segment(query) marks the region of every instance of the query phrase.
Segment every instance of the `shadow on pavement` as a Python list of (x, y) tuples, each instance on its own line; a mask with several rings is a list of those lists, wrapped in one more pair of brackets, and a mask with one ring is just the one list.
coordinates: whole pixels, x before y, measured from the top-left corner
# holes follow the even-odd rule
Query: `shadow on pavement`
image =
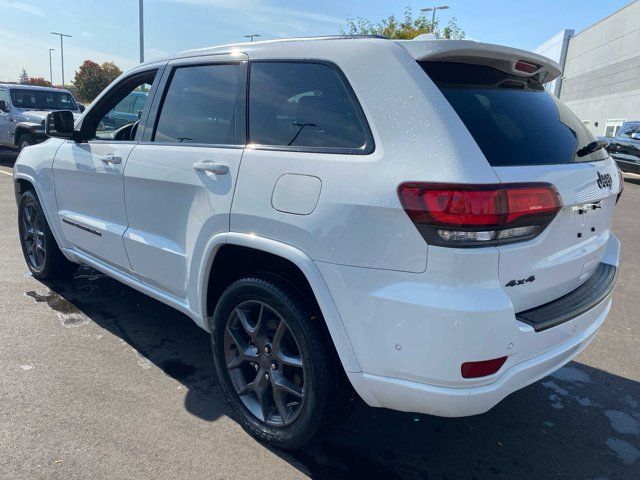
[(18, 155), (16, 151), (11, 150), (0, 147), (0, 166), (12, 168)]
[[(448, 419), (376, 409), (360, 404), (348, 421), (313, 445), (297, 452), (272, 451), (312, 478), (348, 479), (361, 478), (494, 479), (623, 479), (640, 478), (640, 383), (574, 362), (552, 376), (512, 395), (487, 414), (468, 418)], [(185, 409), (208, 422), (229, 413), (218, 386), (210, 354), (209, 336), (182, 314), (87, 267), (81, 267), (71, 281), (48, 283), (49, 293), (27, 292), (29, 296), (62, 314), (67, 322), (92, 321), (122, 339), (165, 373), (181, 382), (188, 390)]]

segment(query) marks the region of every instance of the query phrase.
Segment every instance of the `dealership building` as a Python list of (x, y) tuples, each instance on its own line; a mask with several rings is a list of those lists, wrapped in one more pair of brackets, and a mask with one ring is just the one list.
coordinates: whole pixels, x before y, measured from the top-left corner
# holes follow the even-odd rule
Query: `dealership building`
[(599, 136), (613, 136), (626, 120), (640, 120), (640, 0), (636, 0), (583, 31), (576, 33), (572, 30), (563, 30), (534, 51), (550, 58), (559, 63), (563, 71), (562, 76), (546, 86), (550, 90), (572, 109), (593, 134)]

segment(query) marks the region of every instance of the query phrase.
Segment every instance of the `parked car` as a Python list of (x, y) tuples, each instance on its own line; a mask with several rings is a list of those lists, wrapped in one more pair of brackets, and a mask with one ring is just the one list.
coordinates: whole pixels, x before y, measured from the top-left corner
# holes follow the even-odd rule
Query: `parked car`
[(112, 130), (114, 131), (126, 125), (136, 122), (141, 114), (147, 99), (148, 94), (145, 92), (135, 91), (130, 93), (103, 118), (101, 128), (104, 131)]
[(625, 172), (640, 174), (640, 121), (631, 121), (623, 124), (614, 138), (610, 139), (607, 149), (610, 154), (616, 162), (620, 169)]
[(82, 112), (71, 94), (67, 90), (19, 84), (0, 84), (0, 146), (22, 149), (45, 140), (44, 123), (47, 113), (53, 110), (67, 110), (78, 116)]
[[(14, 172), (22, 249), (32, 275), (39, 280), (64, 275), (77, 263), (86, 264), (181, 311), (211, 334), (213, 358), (220, 384), (241, 426), (257, 438), (283, 448), (298, 448), (342, 419), (354, 391), (370, 406), (452, 417), (484, 413), (511, 393), (555, 371), (588, 346), (609, 312), (621, 246), (610, 226), (622, 185), (616, 164), (571, 111), (542, 87), (561, 73), (557, 64), (539, 55), (507, 47), (460, 40), (395, 41), (374, 37), (328, 37), (220, 46), (181, 54), (167, 60), (143, 64), (118, 79), (74, 122), (70, 112), (50, 112), (46, 125), (51, 140), (20, 153)], [(139, 119), (107, 135), (97, 129), (110, 110), (143, 84), (152, 86)]]

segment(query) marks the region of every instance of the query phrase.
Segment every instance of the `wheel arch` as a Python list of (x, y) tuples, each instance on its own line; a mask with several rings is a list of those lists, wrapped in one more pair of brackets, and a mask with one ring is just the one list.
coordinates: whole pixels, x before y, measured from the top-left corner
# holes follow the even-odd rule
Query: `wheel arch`
[[(306, 283), (296, 287), (304, 294), (309, 293), (314, 297), (309, 300), (314, 301), (321, 313), (340, 360), (346, 372), (359, 372), (361, 369), (341, 318), (327, 286), (319, 270), (311, 258), (296, 247), (273, 240), (252, 235), (229, 232), (217, 235), (207, 244), (200, 271), (198, 296), (206, 330), (210, 330), (210, 323), (217, 298), (234, 273), (216, 268), (216, 260), (221, 260), (233, 250), (255, 256), (270, 256), (275, 264), (296, 269), (291, 271), (298, 281)], [(241, 273), (247, 271), (240, 266)]]

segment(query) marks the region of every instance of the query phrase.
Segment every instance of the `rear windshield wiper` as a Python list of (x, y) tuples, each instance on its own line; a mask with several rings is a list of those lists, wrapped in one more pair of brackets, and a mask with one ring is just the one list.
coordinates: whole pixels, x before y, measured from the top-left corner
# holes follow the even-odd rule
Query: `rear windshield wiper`
[(597, 140), (592, 142), (585, 146), (579, 149), (576, 153), (578, 157), (582, 157), (590, 154), (595, 152), (600, 149), (608, 147), (608, 142), (604, 140)]

